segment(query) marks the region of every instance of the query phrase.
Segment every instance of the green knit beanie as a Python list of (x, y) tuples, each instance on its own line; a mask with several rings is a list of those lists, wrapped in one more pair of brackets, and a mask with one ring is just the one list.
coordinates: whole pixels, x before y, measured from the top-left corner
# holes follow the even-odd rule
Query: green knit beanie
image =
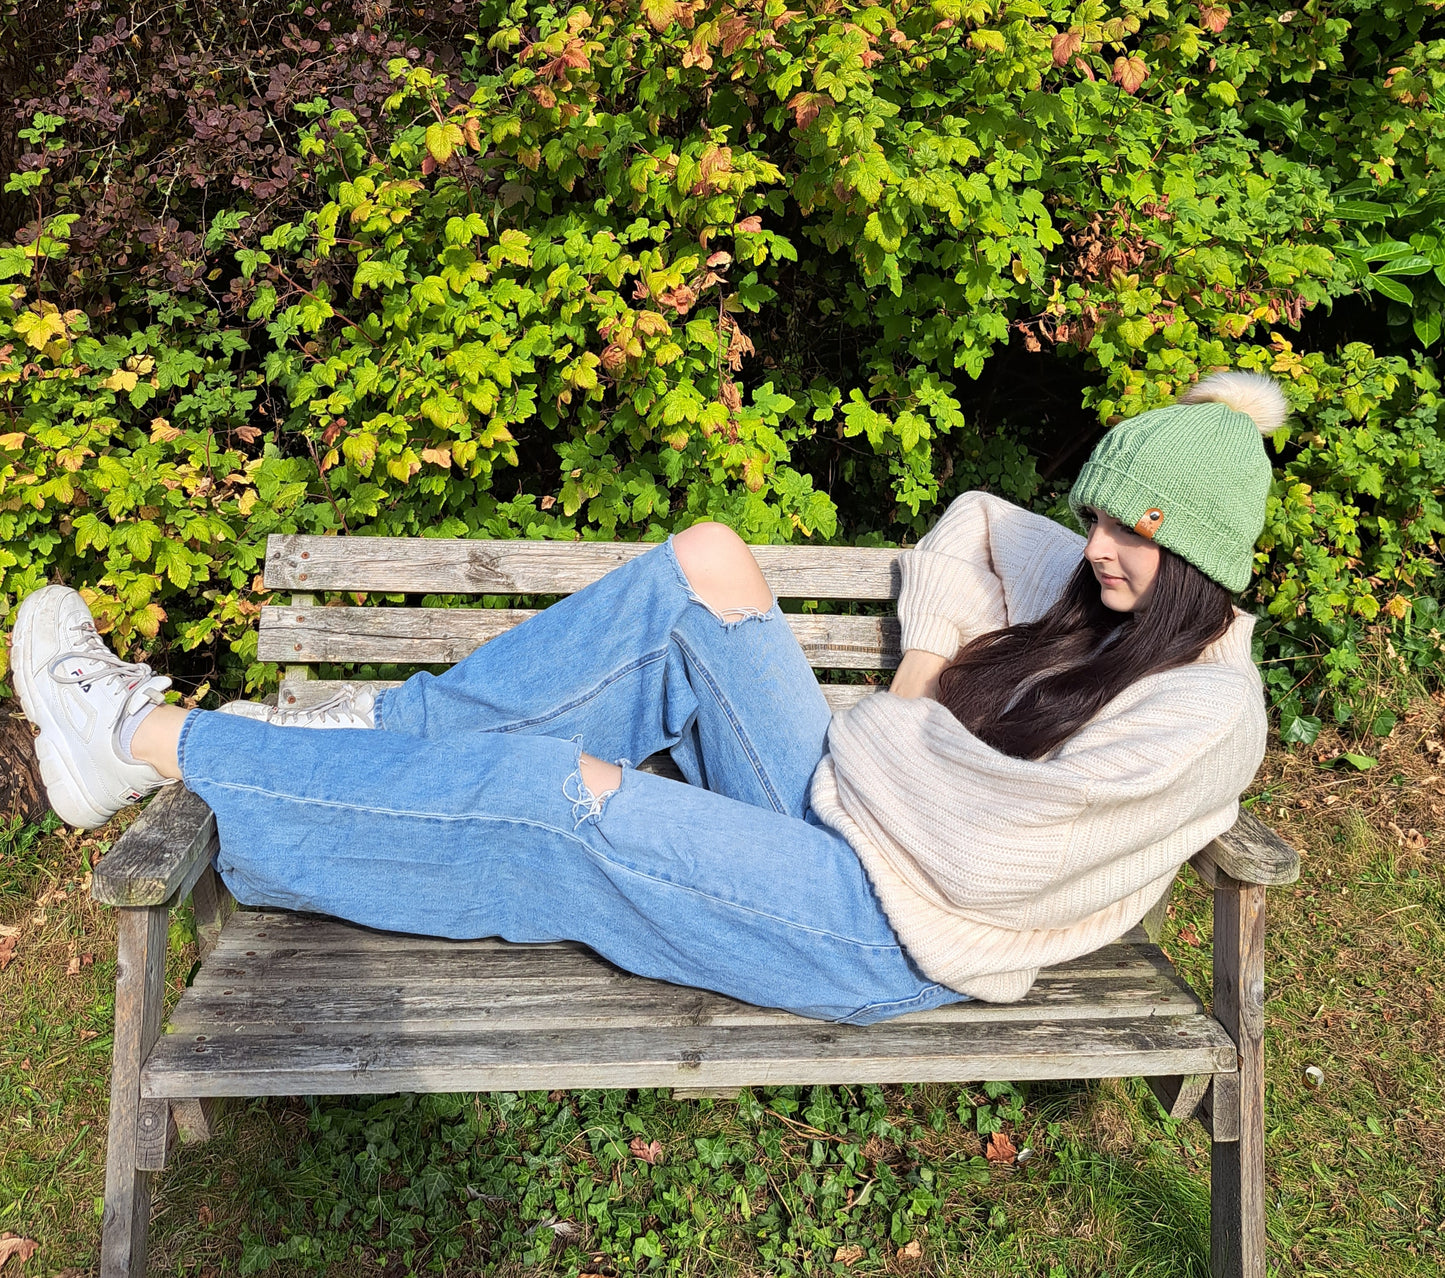
[(1102, 511), (1177, 554), (1232, 592), (1246, 588), (1252, 575), (1254, 548), (1263, 526), (1272, 468), (1261, 437), (1281, 427), (1289, 407), (1276, 381), (1264, 374), (1225, 371), (1203, 379), (1172, 405), (1148, 411), (1113, 427), (1095, 448), (1068, 497), (1076, 516), (1086, 506)]

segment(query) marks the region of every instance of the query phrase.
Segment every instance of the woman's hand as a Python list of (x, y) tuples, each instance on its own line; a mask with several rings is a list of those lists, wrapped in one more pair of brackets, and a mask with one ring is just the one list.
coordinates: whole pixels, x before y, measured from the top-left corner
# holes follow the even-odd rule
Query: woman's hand
[(923, 697), (936, 699), (938, 691), (938, 676), (949, 663), (949, 659), (921, 649), (909, 649), (904, 652), (899, 666), (893, 678), (890, 690), (894, 695), (909, 699)]

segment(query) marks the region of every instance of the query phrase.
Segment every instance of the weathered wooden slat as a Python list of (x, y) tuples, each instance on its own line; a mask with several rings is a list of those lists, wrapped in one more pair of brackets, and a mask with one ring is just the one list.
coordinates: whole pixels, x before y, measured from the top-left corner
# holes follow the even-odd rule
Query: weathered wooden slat
[(798, 1020), (784, 1033), (767, 1026), (649, 1027), (638, 1033), (559, 1032), (535, 1030), (441, 1034), (367, 1030), (322, 1038), (304, 1034), (224, 1036), (166, 1035), (157, 1045), (143, 1074), (142, 1091), (147, 1096), (326, 1094), (402, 1091), (438, 1092), (596, 1087), (728, 1087), (753, 1085), (925, 1081), (1030, 1080), (1218, 1072), (1233, 1065), (1233, 1046), (1213, 1019), (1198, 1016), (1100, 1021), (979, 1023), (966, 1026), (892, 1021), (864, 1028)]
[[(275, 662), (395, 662), (405, 664), (448, 663), (462, 660), (476, 648), (535, 615), (535, 609), (475, 609), (335, 607), (303, 608), (268, 606), (262, 609), (257, 659)], [(890, 617), (787, 613), (786, 619), (812, 665), (819, 668), (893, 669), (900, 658), (898, 621)]]
[[(460, 942), (378, 933), (326, 918), (276, 913), (240, 912), (229, 922), (221, 941), (171, 1016), (170, 1033), (214, 1036), (296, 1034), (309, 1037), (342, 1036), (392, 1026), (401, 1031), (437, 1033), (553, 1030), (635, 1032), (648, 1027), (719, 1025), (771, 1027), (785, 1037), (800, 1021), (786, 1012), (753, 1007), (711, 992), (647, 980), (622, 971), (576, 944), (518, 946), (495, 940)], [(1202, 1013), (1202, 1006), (1155, 946), (1120, 942), (1066, 966), (1044, 971), (1027, 998), (1009, 1006), (970, 1002), (910, 1015), (906, 1022), (967, 1025), (1015, 1021), (1188, 1017)]]
[[(296, 972), (289, 978), (231, 979), (188, 990), (168, 1021), (174, 1032), (243, 1033), (294, 1031), (303, 1035), (342, 1034), (363, 1027), (446, 1033), (470, 1030), (563, 1029), (621, 1031), (671, 1025), (774, 1025), (786, 1033), (797, 1019), (777, 1010), (760, 1009), (718, 994), (632, 979), (611, 983), (543, 984), (488, 977), (454, 979), (441, 975), (402, 982), (377, 979), (303, 982)], [(1044, 981), (1026, 1003), (995, 1005), (971, 1001), (912, 1015), (911, 1021), (957, 1024), (1030, 1020), (1113, 1019), (1143, 1016), (1167, 1017), (1202, 1014), (1202, 1005), (1178, 984), (1165, 987), (1158, 978), (1115, 978), (1089, 982)]]
[[(572, 593), (654, 546), (642, 543), (271, 535), (268, 541), (264, 583), (270, 588), (312, 591), (334, 590), (399, 593), (524, 595)], [(760, 545), (751, 548), (774, 594), (786, 598), (874, 600), (898, 597), (897, 549)]]
[(178, 783), (159, 792), (93, 870), (91, 896), (100, 903), (119, 906), (161, 905), (196, 882), (218, 847), (215, 817), (204, 801)]
[[(328, 680), (293, 681), (287, 678), (282, 684), (279, 696), (280, 705), (304, 708), (317, 704), (333, 695), (340, 681)], [(820, 689), (833, 712), (851, 707), (865, 696), (883, 690), (884, 685), (853, 684), (821, 684)], [(390, 680), (353, 681), (356, 686), (379, 690), (399, 686), (400, 681)]]
[[(1299, 854), (1276, 833), (1247, 810), (1241, 810), (1235, 826), (1213, 841), (1193, 859), (1197, 869), (1204, 862), (1239, 882), (1269, 886), (1282, 886), (1295, 882), (1299, 876)], [(1202, 875), (1208, 883), (1213, 881), (1206, 869)]]
[[(483, 973), (511, 981), (531, 980), (541, 983), (568, 981), (634, 979), (577, 942), (519, 945), (492, 938), (466, 941), (376, 931), (325, 916), (273, 911), (239, 910), (227, 922), (220, 944), (196, 980), (226, 971), (237, 975), (264, 964), (282, 964), (310, 974), (334, 964), (359, 978), (371, 971), (400, 980), (437, 973), (459, 976)], [(1079, 981), (1126, 976), (1133, 978), (1155, 976), (1172, 981), (1180, 980), (1163, 952), (1136, 929), (1127, 936), (1086, 955), (1042, 971), (1039, 980), (1062, 978)]]

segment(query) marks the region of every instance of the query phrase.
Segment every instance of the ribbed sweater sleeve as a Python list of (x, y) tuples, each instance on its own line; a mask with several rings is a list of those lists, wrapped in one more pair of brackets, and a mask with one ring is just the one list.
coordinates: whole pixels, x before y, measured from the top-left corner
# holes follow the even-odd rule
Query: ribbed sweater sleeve
[(921, 649), (951, 659), (964, 644), (981, 634), (1038, 617), (1055, 601), (1081, 557), (1084, 539), (1051, 520), (992, 495), (971, 490), (955, 498), (937, 524), (914, 547), (900, 554), (901, 587), (898, 608), (904, 650)]

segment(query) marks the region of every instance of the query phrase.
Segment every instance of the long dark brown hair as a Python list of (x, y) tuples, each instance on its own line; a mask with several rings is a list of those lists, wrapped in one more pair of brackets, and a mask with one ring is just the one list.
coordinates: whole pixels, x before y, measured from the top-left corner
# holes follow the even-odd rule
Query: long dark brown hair
[(988, 633), (972, 640), (940, 674), (938, 698), (974, 735), (1002, 753), (1025, 759), (1039, 759), (1067, 739), (1124, 689), (1147, 675), (1189, 663), (1226, 632), (1234, 619), (1230, 592), (1181, 558), (1163, 547), (1150, 605), (1140, 613), (1121, 613), (1103, 605), (1100, 586), (1088, 561), (1082, 560), (1056, 603), (1038, 620)]

